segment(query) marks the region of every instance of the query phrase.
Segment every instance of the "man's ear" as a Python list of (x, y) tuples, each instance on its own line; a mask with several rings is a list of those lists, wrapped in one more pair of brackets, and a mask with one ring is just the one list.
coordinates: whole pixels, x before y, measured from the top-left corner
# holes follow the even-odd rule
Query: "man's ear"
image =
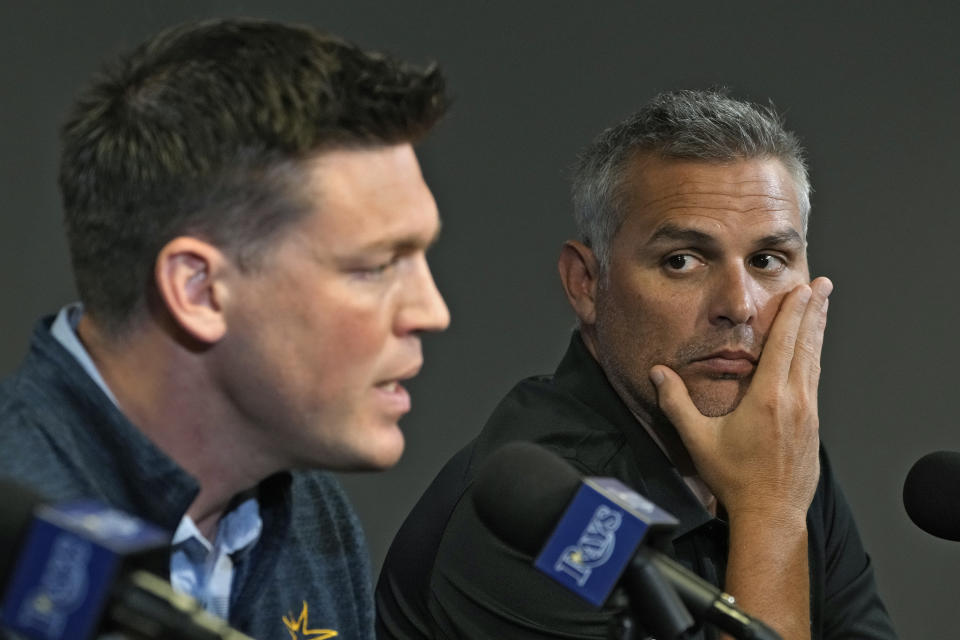
[(223, 306), (226, 301), (228, 290), (224, 278), (231, 263), (221, 250), (209, 243), (195, 237), (179, 236), (170, 241), (160, 250), (155, 263), (155, 280), (159, 296), (172, 320), (179, 328), (198, 341), (209, 345), (218, 341), (226, 334), (226, 323)]
[(599, 263), (593, 251), (581, 242), (571, 240), (564, 243), (558, 261), (558, 267), (560, 278), (569, 302), (583, 325), (594, 325), (596, 320), (596, 296), (600, 274)]

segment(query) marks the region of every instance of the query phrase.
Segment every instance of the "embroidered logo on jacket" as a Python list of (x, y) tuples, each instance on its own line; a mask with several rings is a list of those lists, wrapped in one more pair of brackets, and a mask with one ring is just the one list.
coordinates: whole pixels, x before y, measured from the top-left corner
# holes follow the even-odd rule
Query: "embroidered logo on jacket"
[(294, 620), (292, 614), (289, 616), (282, 616), (283, 622), (291, 636), (291, 640), (325, 640), (338, 636), (338, 631), (327, 629), (310, 629), (308, 626), (308, 606), (305, 600), (302, 604), (302, 609), (298, 619)]

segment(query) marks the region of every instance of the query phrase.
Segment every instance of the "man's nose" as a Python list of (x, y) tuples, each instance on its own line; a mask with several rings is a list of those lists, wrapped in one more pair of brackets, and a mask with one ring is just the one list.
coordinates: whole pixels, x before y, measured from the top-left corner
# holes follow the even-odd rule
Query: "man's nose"
[(402, 297), (403, 302), (396, 316), (395, 329), (399, 335), (415, 332), (428, 331), (441, 331), (447, 328), (450, 322), (450, 313), (436, 285), (425, 256), (419, 256), (409, 282), (403, 283), (406, 288)]
[(716, 275), (711, 294), (710, 319), (711, 323), (735, 325), (748, 324), (756, 318), (758, 307), (757, 299), (760, 292), (758, 284), (743, 264), (730, 264), (724, 266)]

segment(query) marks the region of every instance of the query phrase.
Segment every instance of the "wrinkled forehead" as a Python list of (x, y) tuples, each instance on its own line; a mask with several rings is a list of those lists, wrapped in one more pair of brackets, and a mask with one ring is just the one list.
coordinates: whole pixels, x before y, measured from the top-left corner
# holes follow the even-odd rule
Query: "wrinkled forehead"
[(637, 156), (625, 167), (618, 202), (622, 217), (621, 224), (653, 230), (667, 222), (675, 225), (688, 218), (692, 224), (735, 224), (747, 227), (764, 224), (793, 228), (803, 236), (802, 209), (797, 186), (790, 172), (780, 160), (772, 158), (741, 159), (730, 161), (709, 161), (678, 159), (664, 159), (647, 156)]

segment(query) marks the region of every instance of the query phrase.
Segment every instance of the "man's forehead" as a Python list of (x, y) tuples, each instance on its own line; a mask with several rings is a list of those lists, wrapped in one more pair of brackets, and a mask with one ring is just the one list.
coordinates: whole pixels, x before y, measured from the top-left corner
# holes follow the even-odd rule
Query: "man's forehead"
[(657, 158), (641, 157), (636, 159), (628, 169), (623, 185), (621, 204), (628, 226), (645, 228), (648, 234), (675, 235), (682, 227), (709, 233), (710, 227), (734, 224), (762, 234), (789, 234), (791, 227), (802, 239), (803, 225), (797, 189), (791, 174), (779, 160), (763, 158), (722, 162), (687, 160), (665, 160)]
[(312, 229), (314, 237), (330, 244), (334, 253), (370, 252), (424, 248), (433, 243), (439, 234), (440, 222), (436, 204), (423, 178), (412, 147), (408, 144), (355, 149), (337, 149), (320, 154), (307, 165), (305, 192), (311, 212), (304, 221), (304, 230)]
[(302, 162), (306, 180), (305, 188), (309, 194), (327, 201), (353, 201), (358, 195), (367, 197), (406, 185), (411, 182), (422, 182), (422, 176), (416, 155), (410, 143), (400, 143), (393, 145), (379, 145), (334, 147), (322, 150)]
[(693, 202), (704, 201), (709, 198), (756, 198), (766, 202), (773, 207), (799, 207), (797, 187), (791, 174), (784, 164), (776, 158), (754, 158), (723, 161), (659, 158), (646, 155), (637, 156), (627, 165), (624, 178), (624, 186), (628, 196), (640, 205), (652, 205), (674, 198)]

